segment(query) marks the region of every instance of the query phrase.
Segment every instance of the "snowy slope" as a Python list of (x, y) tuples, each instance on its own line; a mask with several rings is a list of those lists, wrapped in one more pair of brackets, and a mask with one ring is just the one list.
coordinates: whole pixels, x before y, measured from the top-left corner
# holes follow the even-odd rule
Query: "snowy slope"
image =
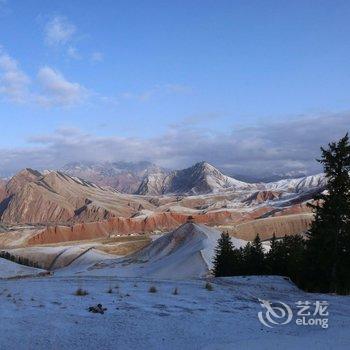
[[(192, 223), (186, 223), (175, 230), (158, 238), (149, 245), (138, 252), (124, 258), (103, 261), (92, 266), (86, 267), (80, 270), (79, 274), (98, 275), (135, 276), (165, 278), (193, 278), (207, 276), (212, 266), (212, 261), (217, 241), (220, 236), (220, 232), (214, 229), (205, 226)], [(61, 275), (69, 275), (78, 272), (76, 268), (72, 269), (69, 267), (55, 272)], [(234, 238), (232, 240), (234, 247), (240, 247), (246, 244), (246, 241)]]
[(249, 183), (237, 180), (220, 172), (217, 168), (206, 162), (202, 162), (196, 164), (191, 167), (181, 170), (175, 171), (169, 174), (163, 173), (156, 173), (150, 174), (144, 178), (137, 192), (138, 194), (145, 195), (177, 194), (180, 195), (197, 195), (213, 193), (221, 193), (227, 191), (245, 191), (268, 190), (297, 193), (308, 191), (312, 189), (325, 187), (326, 183), (326, 179), (323, 173), (315, 175), (297, 178), (285, 179), (279, 181), (267, 183)]
[(232, 190), (237, 189), (241, 190), (256, 189), (256, 185), (243, 182), (222, 174), (220, 171), (210, 164), (206, 162), (200, 162), (186, 169), (174, 171), (168, 175), (166, 174), (153, 174), (145, 177), (137, 193), (142, 195), (149, 194), (155, 195), (166, 194), (181, 194), (194, 195), (210, 193), (218, 193), (228, 189)]
[(6, 259), (0, 258), (0, 279), (7, 278), (17, 277), (30, 276), (36, 276), (46, 271), (41, 269), (26, 266), (10, 261)]
[(307, 191), (311, 189), (324, 187), (326, 185), (327, 181), (324, 173), (320, 173), (320, 174), (304, 177), (292, 179), (285, 179), (275, 182), (268, 183), (264, 184), (264, 187), (269, 190), (274, 190), (290, 192), (299, 193)]

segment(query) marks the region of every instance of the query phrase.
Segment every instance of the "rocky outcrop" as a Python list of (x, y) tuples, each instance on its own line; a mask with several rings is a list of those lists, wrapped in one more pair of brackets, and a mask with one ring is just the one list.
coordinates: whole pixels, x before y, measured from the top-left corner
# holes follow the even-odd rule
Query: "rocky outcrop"
[(263, 203), (267, 201), (272, 201), (280, 198), (282, 194), (282, 192), (280, 191), (276, 191), (267, 190), (263, 191), (259, 191), (255, 192), (247, 198), (245, 202), (249, 205), (255, 204), (259, 204)]

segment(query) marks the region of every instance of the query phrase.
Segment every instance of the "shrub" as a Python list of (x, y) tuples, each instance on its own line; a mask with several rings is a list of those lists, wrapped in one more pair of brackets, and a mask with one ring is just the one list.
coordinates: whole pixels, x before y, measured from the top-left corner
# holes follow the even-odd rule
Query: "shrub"
[(74, 294), (77, 296), (85, 296), (89, 294), (87, 291), (82, 289), (83, 288), (78, 288), (75, 292)]
[(206, 289), (209, 291), (213, 291), (214, 290), (213, 286), (210, 282), (206, 282), (205, 286), (205, 290)]
[(157, 292), (157, 288), (154, 286), (150, 286), (149, 290), (147, 291), (150, 293), (156, 293)]

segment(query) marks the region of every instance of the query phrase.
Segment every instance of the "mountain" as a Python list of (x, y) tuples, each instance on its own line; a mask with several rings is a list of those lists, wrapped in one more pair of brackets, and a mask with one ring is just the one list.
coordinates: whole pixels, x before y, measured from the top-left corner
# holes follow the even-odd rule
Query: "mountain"
[(264, 185), (267, 190), (277, 190), (281, 191), (299, 193), (308, 191), (312, 189), (325, 187), (327, 183), (327, 180), (324, 173), (292, 179), (285, 179), (274, 182), (267, 183)]
[(0, 204), (0, 213), (1, 221), (8, 224), (17, 223), (45, 224), (48, 223), (63, 223), (81, 221), (91, 221), (121, 216), (128, 217), (137, 213), (140, 207), (145, 209), (149, 209), (153, 207), (149, 202), (145, 201), (141, 198), (136, 198), (121, 194), (115, 191), (101, 187), (88, 181), (66, 175), (60, 172), (55, 171), (47, 172), (43, 174), (31, 169), (25, 169), (20, 172), (11, 179), (5, 186), (5, 197)]
[(245, 190), (257, 188), (256, 185), (243, 182), (222, 174), (218, 169), (206, 162), (200, 162), (186, 169), (174, 171), (169, 174), (152, 174), (145, 176), (139, 188), (136, 193), (143, 195), (149, 194), (154, 195), (167, 194), (190, 195), (195, 195), (221, 192), (225, 190)]
[(145, 176), (139, 188), (136, 193), (142, 195), (160, 195), (164, 194), (187, 195), (194, 195), (222, 193), (229, 191), (248, 191), (275, 191), (289, 193), (301, 193), (316, 189), (321, 189), (325, 187), (327, 181), (323, 173), (296, 178), (285, 179), (273, 182), (263, 183), (250, 183), (238, 180), (232, 177), (225, 175), (213, 166), (206, 162), (200, 162), (191, 167), (181, 170), (174, 171), (168, 174), (164, 173), (154, 173)]
[(166, 173), (168, 171), (152, 163), (145, 161), (139, 162), (72, 162), (65, 165), (60, 171), (68, 175), (85, 179), (101, 186), (107, 186), (125, 193), (132, 193), (136, 192), (145, 176), (156, 173)]
[(7, 183), (5, 187), (6, 192), (7, 196), (13, 195), (17, 192), (28, 183), (31, 182), (35, 181), (41, 178), (42, 174), (39, 172), (35, 170), (28, 168), (22, 170), (10, 179)]
[[(279, 191), (293, 193), (299, 193), (325, 186), (326, 182), (324, 174), (320, 174), (295, 178), (288, 178), (272, 182), (264, 183), (260, 182), (256, 183), (241, 181), (226, 175), (212, 165), (204, 161), (196, 164), (188, 168), (180, 170), (170, 171), (149, 162), (145, 161), (141, 162), (80, 162), (68, 163), (59, 171), (70, 176), (84, 179), (88, 181), (104, 187), (109, 187), (124, 193), (155, 196), (164, 194), (185, 195), (194, 195), (222, 193), (226, 191), (240, 191), (244, 190), (259, 191)], [(25, 173), (17, 180), (21, 182), (29, 178), (39, 176), (36, 174), (28, 173), (28, 168)], [(0, 196), (1, 194), (1, 182), (0, 184)]]

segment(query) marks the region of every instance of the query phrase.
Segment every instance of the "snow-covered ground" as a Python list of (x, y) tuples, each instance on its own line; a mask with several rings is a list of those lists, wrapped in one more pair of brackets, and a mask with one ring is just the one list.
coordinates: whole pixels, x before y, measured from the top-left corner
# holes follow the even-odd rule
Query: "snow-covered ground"
[[(205, 280), (149, 280), (136, 278), (94, 277), (85, 276), (81, 278), (73, 277), (50, 277), (18, 280), (0, 281), (0, 325), (1, 331), (0, 348), (29, 349), (180, 349), (248, 349), (348, 349), (350, 345), (350, 297), (310, 294), (302, 292), (289, 282), (281, 277), (244, 277), (212, 279), (213, 291), (204, 288)], [(261, 324), (258, 319), (258, 312), (263, 310), (257, 299), (286, 302), (295, 311), (295, 302), (300, 300), (313, 302), (317, 300), (329, 301), (329, 329), (324, 329), (318, 326), (298, 326), (294, 322), (269, 328)], [(99, 303), (108, 309), (104, 315), (88, 313), (88, 307)], [(77, 288), (82, 288), (90, 293), (85, 296), (73, 295)], [(157, 292), (152, 294), (148, 291), (150, 286), (156, 286)], [(177, 287), (178, 295), (172, 294)], [(113, 293), (107, 293), (110, 287)]]
[(14, 262), (1, 258), (0, 259), (0, 279), (6, 278), (25, 277), (30, 276), (34, 276), (45, 273), (47, 271), (40, 269), (26, 266), (18, 264)]

